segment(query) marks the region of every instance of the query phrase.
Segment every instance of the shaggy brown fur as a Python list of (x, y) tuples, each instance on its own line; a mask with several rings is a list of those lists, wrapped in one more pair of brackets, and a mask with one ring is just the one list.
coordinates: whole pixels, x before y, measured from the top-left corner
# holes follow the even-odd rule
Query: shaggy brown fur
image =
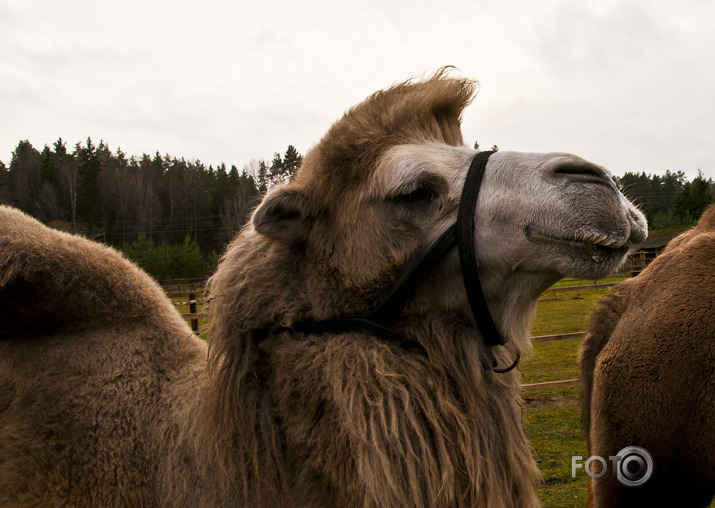
[(643, 447), (653, 456), (654, 474), (647, 484), (639, 487), (624, 487), (609, 473), (599, 479), (591, 479), (590, 505), (598, 507), (627, 506), (707, 506), (715, 492), (715, 288), (715, 204), (705, 212), (696, 227), (673, 240), (662, 255), (637, 277), (619, 285), (594, 316), (589, 333), (582, 347), (580, 362), (582, 382), (582, 422), (587, 434), (590, 454), (608, 457), (631, 445)]
[[(194, 338), (161, 289), (150, 278), (111, 249), (79, 237), (51, 230), (16, 210), (0, 206), (0, 396), (0, 506), (144, 506), (161, 504), (163, 500), (156, 487), (157, 472), (173, 427), (178, 426), (182, 384), (190, 382), (196, 385), (206, 378), (200, 368), (207, 354), (205, 344)], [(157, 419), (164, 419), (164, 427), (157, 426)]]
[[(211, 414), (225, 415), (217, 430), (230, 424), (239, 429), (230, 443), (261, 484), (227, 464), (224, 478), (241, 477), (249, 499), (285, 499), (300, 506), (535, 506), (533, 483), (537, 473), (522, 426), (517, 376), (485, 375), (473, 324), (462, 312), (446, 312), (436, 304), (411, 310), (421, 318), (401, 324), (409, 334), (420, 338), (430, 352), (430, 359), (387, 346), (369, 335), (347, 334), (333, 338), (315, 337), (298, 341), (284, 333), (258, 343), (253, 331), (280, 323), (285, 326), (307, 318), (321, 319), (367, 311), (392, 283), (396, 264), (403, 264), (419, 244), (418, 231), (396, 229), (389, 219), (376, 224), (353, 212), (368, 193), (368, 186), (380, 155), (395, 144), (435, 142), (460, 145), (459, 116), (473, 94), (471, 81), (443, 79), (441, 75), (425, 82), (403, 84), (376, 94), (344, 116), (306, 158), (293, 185), (279, 191), (289, 198), (294, 215), (285, 219), (289, 226), (263, 225), (264, 208), (258, 210), (252, 221), (261, 235), (250, 229), (231, 245), (209, 285), (211, 297), (211, 370), (221, 388), (213, 393)], [(214, 433), (216, 443), (228, 437)], [(304, 250), (290, 245), (299, 240)]]

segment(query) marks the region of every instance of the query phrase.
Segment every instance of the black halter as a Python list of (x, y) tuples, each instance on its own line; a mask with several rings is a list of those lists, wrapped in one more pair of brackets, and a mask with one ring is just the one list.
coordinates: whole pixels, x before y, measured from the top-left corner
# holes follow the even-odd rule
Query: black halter
[[(474, 214), (481, 184), (488, 159), (494, 152), (479, 152), (474, 158), (469, 168), (461, 195), (457, 220), (432, 246), (427, 252), (400, 280), (390, 294), (374, 312), (368, 315), (347, 315), (322, 321), (309, 320), (296, 323), (288, 329), (308, 334), (342, 333), (356, 331), (368, 332), (380, 337), (384, 340), (398, 344), (406, 349), (425, 349), (418, 341), (408, 339), (391, 327), (398, 317), (407, 300), (454, 246), (458, 246), (462, 275), (472, 313), (486, 346), (504, 345), (506, 341), (491, 317), (478, 275), (474, 239)], [(496, 369), (497, 362), (491, 352), (487, 350), (491, 365), (486, 366), (498, 373), (505, 373), (513, 369), (520, 362), (518, 353), (513, 364), (503, 369)]]

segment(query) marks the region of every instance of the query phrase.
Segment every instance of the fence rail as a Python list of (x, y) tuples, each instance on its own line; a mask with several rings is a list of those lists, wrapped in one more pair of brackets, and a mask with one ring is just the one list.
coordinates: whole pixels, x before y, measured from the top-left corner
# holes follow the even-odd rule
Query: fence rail
[(604, 283), (600, 284), (584, 285), (572, 286), (552, 287), (546, 290), (545, 293), (552, 292), (558, 292), (579, 291), (608, 288), (615, 285), (619, 283)]
[(581, 381), (578, 379), (570, 379), (568, 380), (564, 380), (544, 382), (539, 383), (525, 384), (521, 386), (521, 391), (530, 391), (542, 389), (558, 388), (561, 387), (577, 386), (581, 384)]
[(586, 332), (575, 332), (571, 333), (567, 333), (551, 335), (531, 337), (532, 343), (545, 342), (550, 341), (563, 340), (575, 338), (581, 338), (586, 336)]

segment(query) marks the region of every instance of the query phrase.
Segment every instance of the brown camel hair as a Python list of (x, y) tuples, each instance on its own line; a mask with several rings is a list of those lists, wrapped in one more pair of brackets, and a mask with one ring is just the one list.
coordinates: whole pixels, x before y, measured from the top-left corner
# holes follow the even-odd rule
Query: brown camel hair
[[(254, 500), (269, 495), (278, 501), (289, 480), (299, 485), (321, 484), (299, 494), (306, 505), (420, 506), (424, 505), (501, 506), (512, 504), (527, 506), (536, 504), (532, 485), (537, 473), (522, 427), (516, 376), (485, 378), (470, 321), (458, 315), (441, 316), (438, 309), (419, 309), (422, 319), (406, 327), (429, 342), (430, 358), (405, 354), (367, 336), (351, 333), (326, 341), (321, 336), (296, 343), (285, 335), (259, 345), (253, 331), (278, 322), (286, 327), (309, 316), (317, 319), (364, 311), (394, 278), (393, 269), (377, 274), (387, 264), (374, 255), (398, 245), (404, 252), (390, 252), (390, 257), (402, 264), (418, 244), (413, 231), (361, 231), (360, 216), (350, 216), (351, 202), (366, 198), (364, 188), (381, 155), (392, 146), (431, 141), (460, 146), (459, 117), (473, 95), (474, 83), (464, 80), (444, 80), (440, 76), (418, 84), (406, 83), (374, 94), (332, 127), (319, 145), (308, 154), (294, 183), (282, 192), (298, 188), (309, 203), (290, 203), (295, 208), (289, 226), (267, 233), (288, 243), (288, 247), (246, 232), (229, 247), (218, 270), (208, 284), (212, 308), (210, 366), (217, 383), (210, 413), (225, 418), (214, 427), (198, 424), (195, 432), (208, 431), (216, 449), (227, 446), (237, 449), (250, 474), (236, 472), (236, 460), (225, 463), (224, 480), (242, 479), (241, 490)], [(326, 222), (325, 229), (313, 228), (311, 242), (324, 250), (296, 256), (292, 242), (303, 234), (304, 210), (331, 210), (338, 207), (347, 213)], [(274, 411), (283, 419), (284, 436), (277, 435)], [(352, 243), (365, 241), (365, 235), (371, 235), (370, 250)], [(335, 230), (351, 233), (335, 245)], [(261, 209), (252, 220), (260, 230)], [(261, 358), (271, 358), (272, 365), (261, 367)], [(402, 245), (390, 239), (401, 233)], [(353, 477), (362, 478), (360, 483), (344, 480)], [(224, 432), (230, 426), (238, 430), (232, 434)], [(308, 279), (308, 288), (296, 282)], [(333, 456), (339, 460), (326, 468)], [(277, 270), (287, 275), (276, 279)], [(282, 443), (290, 453), (276, 447)]]
[(589, 454), (605, 457), (616, 454), (626, 446), (640, 446), (651, 454), (654, 464), (653, 477), (641, 487), (624, 487), (609, 473), (599, 479), (590, 479), (589, 505), (597, 507), (628, 506), (708, 506), (715, 492), (715, 290), (715, 205), (711, 205), (695, 227), (671, 241), (664, 252), (639, 275), (618, 285), (615, 293), (607, 298), (593, 317), (589, 332), (582, 346), (580, 360), (582, 387), (582, 424), (587, 436)]
[[(314, 336), (285, 330), (297, 322), (370, 312), (385, 298), (397, 279), (455, 219), (464, 177), (476, 151), (461, 145), (460, 116), (475, 92), (475, 83), (440, 71), (430, 78), (399, 84), (373, 95), (344, 115), (306, 156), (294, 182), (271, 189), (253, 215), (252, 220), (227, 249), (208, 284), (210, 325), (208, 345), (194, 336), (154, 281), (115, 251), (77, 236), (51, 230), (16, 210), (0, 206), (0, 416), (0, 506), (105, 506), (398, 507), (402, 506), (537, 507), (535, 488), (538, 471), (524, 432), (518, 371), (500, 374), (484, 369), (487, 354), (468, 304), (456, 251), (450, 252), (411, 297), (393, 327), (422, 346), (414, 350), (390, 344), (367, 332)], [(478, 234), (484, 233), (480, 272), (491, 311), (510, 342), (492, 351), (501, 366), (529, 350), (528, 333), (539, 294), (564, 273), (599, 274), (610, 272), (645, 234), (645, 219), (616, 189), (605, 169), (572, 155), (502, 152), (492, 155), (475, 218)]]

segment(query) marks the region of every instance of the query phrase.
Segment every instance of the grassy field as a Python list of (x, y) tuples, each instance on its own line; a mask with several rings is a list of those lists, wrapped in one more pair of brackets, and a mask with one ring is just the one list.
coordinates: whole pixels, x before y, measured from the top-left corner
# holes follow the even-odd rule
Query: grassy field
[(524, 392), (525, 406), (524, 414), (526, 430), (530, 440), (543, 478), (538, 488), (539, 497), (544, 507), (572, 507), (583, 506), (586, 498), (587, 484), (587, 476), (583, 474), (571, 478), (571, 457), (575, 455), (587, 457), (586, 445), (580, 429), (578, 396), (579, 392), (578, 386), (558, 389)]
[[(585, 440), (580, 429), (579, 386), (565, 388), (524, 392), (525, 406), (524, 414), (526, 429), (543, 478), (539, 486), (539, 496), (543, 506), (551, 508), (583, 506), (586, 498), (587, 476), (584, 474), (571, 478), (571, 457), (575, 455), (587, 456)], [(538, 303), (536, 319), (532, 331), (533, 336), (580, 332), (587, 330), (590, 317), (601, 299), (614, 290), (609, 288), (561, 292), (546, 292)], [(564, 340), (536, 343), (534, 347), (534, 354), (520, 365), (523, 384), (578, 378), (578, 354), (582, 338)], [(555, 287), (573, 286), (594, 284), (595, 281), (562, 280)], [(622, 278), (597, 281), (600, 283), (619, 282)]]
[[(586, 331), (591, 315), (601, 299), (613, 291), (611, 287), (607, 288), (564, 292), (546, 292), (539, 300), (535, 322), (531, 332), (533, 336), (580, 332)], [(534, 344), (535, 355), (521, 363), (522, 381), (525, 384), (576, 378), (578, 374), (577, 357), (582, 339), (568, 339)], [(576, 281), (577, 283), (588, 284), (588, 281)]]

